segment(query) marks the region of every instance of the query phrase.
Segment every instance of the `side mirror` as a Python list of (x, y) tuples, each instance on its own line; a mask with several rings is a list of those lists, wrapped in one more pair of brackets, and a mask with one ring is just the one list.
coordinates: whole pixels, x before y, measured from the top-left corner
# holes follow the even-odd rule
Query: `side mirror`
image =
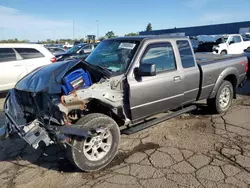
[(141, 64), (138, 69), (137, 67), (135, 70), (135, 74), (138, 76), (155, 76), (156, 74), (156, 69), (155, 64)]
[(230, 41), (229, 44), (230, 45), (236, 42), (233, 41)]

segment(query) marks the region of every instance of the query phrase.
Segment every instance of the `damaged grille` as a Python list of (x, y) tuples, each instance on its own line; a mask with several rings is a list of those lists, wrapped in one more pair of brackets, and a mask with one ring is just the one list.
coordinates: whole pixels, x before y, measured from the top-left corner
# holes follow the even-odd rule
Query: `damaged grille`
[(15, 90), (15, 95), (17, 100), (21, 107), (24, 114), (24, 118), (26, 118), (27, 122), (27, 123), (32, 121), (35, 119), (49, 119), (52, 117), (56, 118), (60, 123), (61, 118), (62, 119), (63, 119), (63, 115), (59, 110), (59, 108), (55, 105), (56, 101), (60, 100), (60, 97), (51, 95), (50, 96), (46, 93), (34, 93), (17, 90)]

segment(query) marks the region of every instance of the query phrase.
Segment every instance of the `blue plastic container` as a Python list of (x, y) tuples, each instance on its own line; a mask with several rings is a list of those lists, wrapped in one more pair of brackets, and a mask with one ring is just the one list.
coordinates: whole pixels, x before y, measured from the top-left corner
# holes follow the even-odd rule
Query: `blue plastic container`
[(88, 71), (84, 71), (83, 69), (78, 69), (66, 75), (63, 79), (63, 85), (62, 87), (64, 94), (68, 94), (73, 91), (79, 89), (88, 87), (92, 85), (92, 83), (90, 75)]

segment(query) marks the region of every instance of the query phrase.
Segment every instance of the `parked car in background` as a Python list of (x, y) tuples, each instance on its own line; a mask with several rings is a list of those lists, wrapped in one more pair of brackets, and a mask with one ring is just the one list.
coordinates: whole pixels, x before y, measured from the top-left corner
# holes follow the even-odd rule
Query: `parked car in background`
[(213, 50), (214, 45), (218, 44), (215, 42), (201, 42), (196, 49), (195, 53), (196, 52), (211, 52), (212, 54)]
[[(208, 36), (205, 37), (207, 38), (203, 37), (203, 40), (199, 42), (199, 44), (196, 50), (196, 52), (211, 52), (212, 54), (214, 46), (218, 45), (219, 44), (224, 42), (223, 38), (222, 37), (216, 38), (214, 37), (208, 38)], [(206, 38), (210, 40), (204, 40), (204, 38), (206, 39)]]
[(243, 40), (248, 41), (250, 40), (250, 33), (244, 33), (243, 35), (242, 33)]
[(19, 80), (24, 76), (35, 69), (41, 66), (56, 62), (56, 58), (55, 57), (51, 52), (41, 45), (37, 44), (0, 44), (0, 92), (8, 90), (14, 87), (14, 86), (18, 80)]
[(50, 47), (63, 48), (63, 45), (61, 44), (47, 44), (43, 46), (47, 47), (46, 48)]
[(64, 53), (68, 50), (62, 49), (64, 48), (52, 47), (47, 47), (47, 48), (51, 53), (55, 55)]
[(73, 59), (80, 59), (84, 60), (92, 51), (98, 44), (96, 43), (81, 43), (74, 46), (68, 50), (66, 52), (57, 54), (56, 57), (57, 61), (61, 61)]
[(74, 46), (85, 42), (81, 41), (75, 41), (73, 45), (74, 45)]
[(190, 37), (191, 44), (193, 48), (194, 52), (196, 52), (200, 44), (200, 43), (201, 42), (196, 39), (191, 39)]
[(245, 52), (243, 51), (249, 47), (250, 47), (250, 41), (246, 41), (242, 39), (244, 38), (239, 34), (233, 34), (229, 35), (223, 35), (221, 39), (222, 40), (221, 43), (218, 44), (213, 47), (213, 53), (216, 54), (241, 54)]
[(65, 49), (69, 49), (73, 47), (75, 45), (71, 44), (64, 44), (63, 47)]

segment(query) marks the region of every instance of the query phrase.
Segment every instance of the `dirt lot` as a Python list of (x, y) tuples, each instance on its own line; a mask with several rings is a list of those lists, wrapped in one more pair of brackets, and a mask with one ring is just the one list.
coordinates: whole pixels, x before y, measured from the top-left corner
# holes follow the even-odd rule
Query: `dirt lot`
[[(80, 172), (69, 163), (64, 154), (62, 148), (55, 146), (48, 147), (44, 150), (34, 150), (17, 137), (0, 142), (0, 187), (3, 188), (43, 188), (47, 187), (60, 188), (69, 187), (76, 188), (80, 187), (85, 188), (95, 187), (110, 188), (117, 187), (121, 188), (134, 187), (168, 187), (172, 188), (179, 187), (221, 187), (225, 188), (236, 187), (250, 187), (250, 118), (249, 114), (250, 110), (250, 83), (247, 83), (244, 89), (239, 90), (239, 95), (233, 106), (229, 112), (221, 116), (217, 115), (210, 115), (204, 107), (190, 115), (185, 115), (160, 124), (136, 134), (128, 136), (123, 135), (120, 150), (114, 161), (107, 167), (99, 172), (93, 173), (86, 173)], [(4, 114), (0, 114), (2, 120)]]

